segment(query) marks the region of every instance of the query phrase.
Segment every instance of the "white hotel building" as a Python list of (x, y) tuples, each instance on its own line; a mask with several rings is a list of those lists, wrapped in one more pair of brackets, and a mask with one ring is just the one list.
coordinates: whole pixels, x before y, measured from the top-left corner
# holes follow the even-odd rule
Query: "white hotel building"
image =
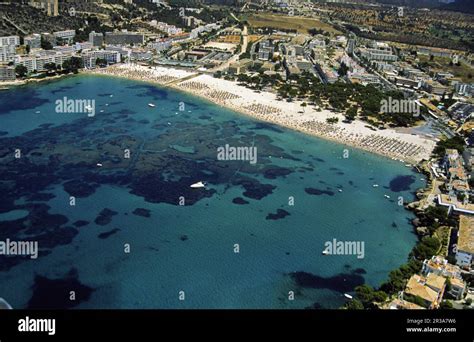
[(16, 47), (20, 45), (20, 37), (18, 36), (6, 36), (4, 37), (0, 37), (0, 62), (6, 63), (13, 62), (15, 57), (15, 55)]
[(95, 50), (91, 51), (83, 52), (82, 56), (84, 67), (90, 69), (96, 67), (96, 61), (98, 58), (106, 60), (108, 64), (120, 63), (121, 59), (121, 55), (118, 51), (102, 50)]
[(7, 36), (3, 37), (0, 37), (0, 47), (5, 46), (19, 46), (20, 44), (20, 37), (18, 36)]
[(75, 30), (64, 30), (66, 31), (61, 31), (53, 32), (54, 37), (61, 39), (69, 44), (71, 44), (73, 41), (76, 34)]
[(59, 66), (62, 66), (62, 64), (73, 56), (73, 53), (63, 53), (49, 50), (47, 51), (42, 51), (34, 55), (26, 56), (15, 56), (15, 65), (23, 65), (28, 69), (28, 73), (45, 71), (45, 65), (49, 63), (53, 63)]

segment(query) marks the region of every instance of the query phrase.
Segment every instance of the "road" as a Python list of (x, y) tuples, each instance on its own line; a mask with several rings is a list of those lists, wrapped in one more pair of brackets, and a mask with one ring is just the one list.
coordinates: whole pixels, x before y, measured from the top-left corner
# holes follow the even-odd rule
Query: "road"
[(227, 70), (231, 63), (237, 62), (242, 54), (246, 52), (248, 47), (248, 29), (245, 25), (241, 33), (242, 39), (241, 49), (239, 53), (235, 55), (230, 58), (225, 62), (209, 70), (208, 71), (212, 73)]
[[(389, 90), (397, 90), (398, 88), (393, 84), (376, 71), (372, 69), (372, 73), (376, 75)], [(362, 61), (357, 55), (354, 51), (353, 56), (354, 60), (355, 59), (357, 63), (363, 66), (367, 69), (367, 68)]]

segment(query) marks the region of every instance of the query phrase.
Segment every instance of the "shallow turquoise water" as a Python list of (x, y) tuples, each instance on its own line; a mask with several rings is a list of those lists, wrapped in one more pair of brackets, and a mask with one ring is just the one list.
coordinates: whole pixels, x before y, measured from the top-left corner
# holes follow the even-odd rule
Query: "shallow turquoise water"
[[(93, 194), (77, 199), (76, 206), (70, 206), (69, 195), (64, 188), (64, 179), (50, 181), (43, 191), (54, 195), (53, 199), (34, 201), (23, 196), (15, 199), (16, 206), (39, 202), (49, 205), (49, 214), (60, 214), (67, 218), (67, 227), (78, 220), (87, 221), (70, 242), (49, 248), (50, 254), (33, 261), (25, 260), (0, 273), (0, 295), (17, 308), (26, 307), (35, 292), (35, 275), (61, 280), (72, 268), (76, 269), (78, 282), (94, 290), (90, 296), (74, 305), (79, 308), (304, 308), (316, 303), (323, 308), (336, 308), (344, 303), (342, 283), (361, 280), (375, 287), (385, 281), (389, 271), (404, 263), (416, 240), (409, 222), (414, 216), (396, 203), (399, 196), (411, 200), (416, 189), (424, 185), (418, 175), (398, 162), (285, 129), (261, 123), (189, 95), (132, 81), (92, 76), (78, 76), (53, 82), (0, 93), (3, 110), (0, 114), (2, 137), (0, 147), (14, 147), (16, 137), (28, 138), (29, 132), (40, 129), (40, 136), (54, 136), (57, 145), (65, 138), (57, 131), (72, 132), (82, 129), (74, 142), (94, 149), (105, 141), (126, 135), (143, 142), (140, 158), (146, 159), (166, 151), (168, 157), (156, 159), (155, 165), (178, 184), (187, 170), (177, 165), (184, 160), (193, 161), (193, 175), (212, 161), (218, 171), (221, 164), (215, 158), (215, 149), (205, 145), (214, 141), (244, 144), (250, 138), (259, 151), (258, 162), (254, 169), (245, 162), (229, 163), (236, 169), (217, 180), (209, 179), (209, 190), (216, 190), (210, 197), (201, 198), (192, 205), (180, 206), (168, 202), (151, 203), (142, 196), (130, 194), (130, 185), (105, 182), (99, 185)], [(54, 112), (54, 102), (65, 96), (72, 98), (91, 98), (97, 101), (97, 115), (87, 119), (84, 114), (62, 114)], [(364, 241), (365, 257), (358, 260), (355, 255), (323, 256), (324, 243), (333, 239), (344, 241)], [(233, 184), (234, 176), (247, 171), (257, 183), (274, 185), (273, 191), (260, 199), (246, 197), (242, 186)], [(288, 275), (292, 272), (307, 272), (322, 278), (312, 287), (301, 287)], [(105, 226), (93, 222), (105, 207), (118, 213)], [(292, 171), (285, 175), (267, 176), (261, 165)], [(286, 210), (290, 215), (276, 220), (266, 219), (268, 214), (276, 213), (278, 208)], [(137, 208), (149, 209), (151, 217), (141, 217), (131, 213)], [(397, 189), (392, 181), (406, 175), (403, 190)], [(120, 173), (123, 168), (102, 171), (90, 166), (91, 172)], [(307, 194), (308, 187), (329, 192), (318, 195)], [(243, 197), (249, 204), (239, 205), (231, 202), (236, 197)], [(296, 291), (295, 301), (288, 301), (288, 291)], [(186, 102), (186, 111), (178, 112), (180, 101)], [(98, 238), (99, 234), (119, 229), (105, 238)], [(20, 217), (8, 217), (0, 215), (0, 221), (14, 220)], [(185, 301), (178, 300), (179, 291), (185, 291)], [(73, 174), (80, 164), (75, 164), (67, 169)], [(349, 149), (349, 158), (343, 158), (343, 149)], [(130, 244), (130, 253), (124, 253), (124, 244)], [(171, 142), (164, 147), (158, 144), (164, 139)], [(81, 156), (87, 161), (88, 151), (84, 149)], [(234, 253), (234, 244), (239, 244), (240, 252)], [(151, 102), (157, 105), (153, 110), (146, 105)], [(330, 279), (339, 275), (340, 279), (335, 283)], [(289, 205), (289, 197), (294, 198), (294, 205)], [(66, 167), (60, 163), (55, 168)]]

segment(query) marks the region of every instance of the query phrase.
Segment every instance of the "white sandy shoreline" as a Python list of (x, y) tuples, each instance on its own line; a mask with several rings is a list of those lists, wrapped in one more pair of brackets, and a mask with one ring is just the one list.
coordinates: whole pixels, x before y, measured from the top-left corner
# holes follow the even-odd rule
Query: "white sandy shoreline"
[[(349, 124), (343, 123), (343, 115), (324, 110), (317, 111), (309, 105), (305, 108), (301, 107), (301, 102), (297, 101), (289, 102), (277, 100), (276, 95), (268, 92), (257, 93), (234, 82), (182, 70), (159, 67), (150, 68), (138, 65), (121, 64), (102, 69), (96, 69), (88, 73), (122, 77), (167, 86), (193, 94), (225, 107), (250, 116), (259, 120), (272, 123), (312, 135), (337, 142), (408, 163), (415, 164), (424, 159), (428, 159), (435, 145), (433, 140), (417, 135), (408, 134), (389, 129), (374, 131), (367, 127), (365, 122), (357, 120)], [(338, 124), (328, 124), (325, 119), (338, 116), (339, 120)]]

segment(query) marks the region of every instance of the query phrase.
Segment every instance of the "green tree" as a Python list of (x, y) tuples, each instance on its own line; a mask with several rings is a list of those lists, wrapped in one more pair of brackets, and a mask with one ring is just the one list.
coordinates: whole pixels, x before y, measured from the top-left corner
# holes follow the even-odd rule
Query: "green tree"
[(403, 273), (398, 269), (394, 270), (389, 273), (389, 280), (381, 286), (381, 290), (382, 290), (387, 293), (395, 293), (400, 291), (404, 289), (405, 285), (405, 279)]
[(444, 300), (444, 302), (443, 300), (439, 307), (441, 309), (453, 309), (453, 307), (452, 302), (448, 300)]
[(438, 252), (441, 245), (441, 242), (435, 237), (425, 236), (418, 245), (414, 248), (412, 252), (413, 256), (417, 258), (419, 260), (429, 259), (430, 258)]
[(28, 72), (27, 68), (23, 65), (17, 65), (15, 68), (15, 73), (20, 77), (25, 77)]
[(352, 300), (348, 302), (344, 305), (344, 309), (345, 308), (349, 310), (363, 310), (364, 308), (363, 304), (358, 300), (356, 299), (352, 299)]
[(450, 292), (452, 289), (452, 284), (450, 278), (446, 278), (446, 282), (445, 293), (448, 292)]
[(46, 40), (42, 37), (41, 38), (41, 48), (45, 50), (52, 50), (53, 48), (53, 46), (50, 41)]
[(439, 141), (433, 151), (433, 154), (437, 157), (442, 157), (445, 155), (446, 149), (456, 149), (461, 153), (463, 152), (465, 147), (465, 143), (463, 138), (459, 136), (456, 136), (452, 138), (448, 138)]
[(341, 64), (338, 70), (337, 71), (340, 77), (341, 76), (346, 76), (349, 69), (345, 63), (341, 63)]
[(96, 60), (96, 66), (103, 67), (107, 66), (107, 64), (108, 64), (106, 59), (98, 58)]
[(48, 73), (50, 73), (54, 71), (56, 71), (57, 67), (57, 65), (56, 64), (51, 62), (52, 63), (46, 63), (44, 66), (44, 67)]
[(306, 102), (302, 102), (301, 105), (302, 108), (303, 106), (303, 111), (305, 111), (306, 106), (307, 108), (307, 103)]
[(373, 301), (373, 299), (375, 291), (371, 286), (365, 284), (355, 288), (356, 295), (357, 297), (364, 305)]
[(351, 121), (352, 121), (356, 118), (357, 114), (357, 107), (353, 106), (346, 111), (345, 116), (346, 120)]
[(79, 69), (83, 67), (82, 59), (78, 57), (72, 57), (69, 59), (64, 61), (62, 68), (67, 72), (72, 72), (77, 73)]
[(422, 300), (424, 299), (420, 297), (415, 295), (404, 294), (404, 299), (410, 302), (419, 305), (417, 306), (425, 307), (427, 306), (425, 300)]

